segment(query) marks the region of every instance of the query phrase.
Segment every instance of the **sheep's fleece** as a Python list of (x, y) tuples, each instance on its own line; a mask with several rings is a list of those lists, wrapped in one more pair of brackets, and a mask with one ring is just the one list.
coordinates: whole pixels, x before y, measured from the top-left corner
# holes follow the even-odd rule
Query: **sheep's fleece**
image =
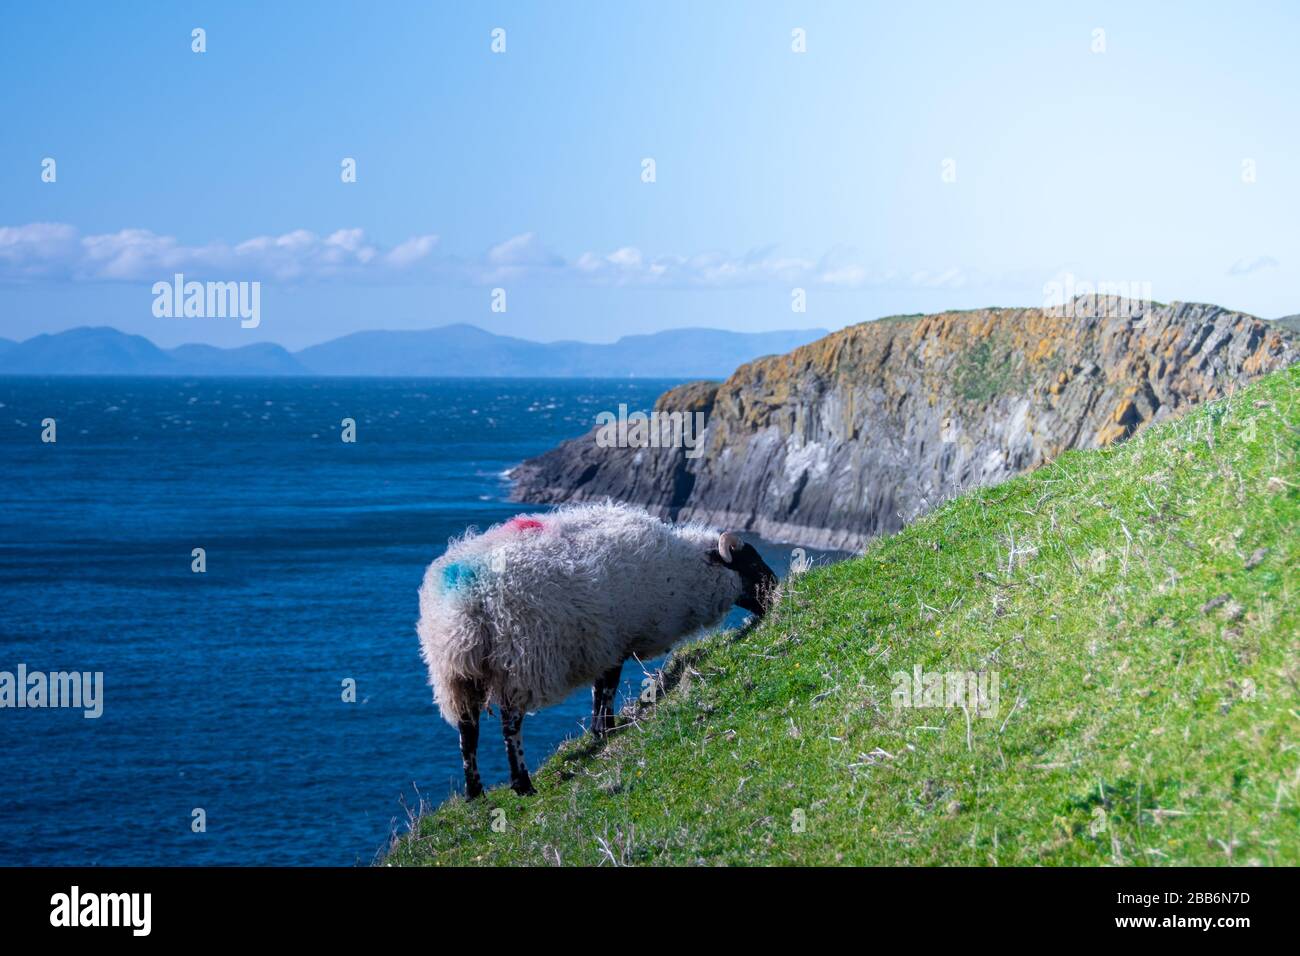
[[(638, 508), (612, 503), (570, 506), (546, 513), (518, 517), (478, 535), (471, 530), (428, 567), (419, 594), (420, 614), (417, 629), (437, 703), (445, 719), (454, 725), (486, 704), (506, 702), (528, 712), (552, 705), (634, 654), (645, 659), (662, 653), (685, 636), (719, 623), (743, 591), (740, 575), (706, 556), (717, 547), (718, 532), (698, 523), (671, 526)], [(476, 685), (486, 692), (486, 701), (473, 691)]]

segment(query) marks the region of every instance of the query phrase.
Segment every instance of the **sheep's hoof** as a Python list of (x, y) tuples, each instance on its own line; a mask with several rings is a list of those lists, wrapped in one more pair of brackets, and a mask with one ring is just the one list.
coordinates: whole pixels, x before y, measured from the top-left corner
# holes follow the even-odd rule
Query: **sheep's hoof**
[(528, 777), (526, 777), (521, 780), (516, 782), (512, 782), (511, 787), (514, 792), (520, 796), (529, 796), (536, 795), (536, 791)]
[(482, 795), (483, 791), (482, 784), (477, 784), (479, 785), (467, 786), (465, 797), (466, 801), (471, 801)]

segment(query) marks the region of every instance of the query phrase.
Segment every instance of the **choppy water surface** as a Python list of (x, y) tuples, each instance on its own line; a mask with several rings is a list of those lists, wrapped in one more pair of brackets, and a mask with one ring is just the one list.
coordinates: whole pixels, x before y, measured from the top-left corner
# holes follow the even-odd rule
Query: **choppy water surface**
[[(522, 509), (507, 502), (503, 470), (589, 428), (601, 409), (648, 408), (669, 381), (58, 379), (8, 379), (0, 379), (0, 669), (103, 671), (104, 713), (93, 721), (72, 710), (0, 710), (0, 864), (367, 864), (420, 798), (437, 803), (461, 783), (456, 736), (433, 708), (414, 632), (417, 588), (425, 565), (470, 524), (483, 528)], [(580, 690), (566, 703), (530, 717), (525, 726), (530, 763), (536, 765), (589, 714), (590, 693)], [(488, 724), (479, 755), (489, 785), (509, 777), (495, 727)], [(57, 443), (41, 443), (41, 421), (57, 420)], [(340, 421), (356, 420), (357, 443), (340, 441)], [(193, 548), (206, 550), (206, 573), (191, 572)], [(764, 548), (774, 566), (783, 571), (789, 550)], [(206, 811), (207, 832), (190, 831), (194, 808)], [(341, 700), (346, 679), (356, 681), (356, 703)]]

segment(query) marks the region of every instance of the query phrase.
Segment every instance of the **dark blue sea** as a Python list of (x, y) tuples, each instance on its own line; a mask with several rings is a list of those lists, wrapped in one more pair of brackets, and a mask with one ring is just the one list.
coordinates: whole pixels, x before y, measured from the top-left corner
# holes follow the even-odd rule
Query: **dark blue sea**
[[(602, 409), (650, 408), (666, 381), (530, 380), (0, 378), (0, 670), (103, 672), (103, 716), (87, 720), (79, 709), (0, 709), (0, 865), (111, 864), (369, 864), (421, 803), (437, 804), (461, 786), (457, 737), (433, 707), (414, 629), (422, 570), (468, 525), (483, 528), (527, 508), (506, 501), (505, 469), (589, 428)], [(530, 716), (524, 725), (530, 765), (536, 766), (589, 717), (590, 691), (578, 690), (566, 704)], [(487, 784), (508, 779), (496, 722), (488, 720), (479, 749)], [(790, 549), (763, 546), (771, 565), (783, 574)], [(344, 417), (356, 420), (356, 443), (339, 439)], [(55, 419), (57, 442), (42, 443), (42, 420)], [(206, 552), (206, 572), (191, 571), (195, 547)], [(204, 812), (206, 831), (193, 832), (196, 808)], [(355, 681), (356, 702), (343, 701), (347, 680)]]

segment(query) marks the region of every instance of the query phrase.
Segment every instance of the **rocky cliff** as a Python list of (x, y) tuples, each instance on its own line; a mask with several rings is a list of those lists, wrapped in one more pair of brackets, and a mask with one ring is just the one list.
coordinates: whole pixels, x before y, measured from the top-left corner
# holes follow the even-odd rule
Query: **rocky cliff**
[(744, 364), (724, 382), (686, 384), (660, 396), (656, 411), (703, 411), (707, 425), (697, 458), (682, 448), (599, 447), (595, 429), (515, 468), (512, 474), (515, 500), (545, 503), (612, 498), (645, 505), (670, 520), (696, 519), (776, 540), (832, 548), (856, 548), (969, 487), (995, 483), (1071, 449), (1100, 447), (1300, 358), (1296, 340), (1286, 329), (1244, 314), (1201, 304), (1145, 305), (1115, 301), (1060, 310), (992, 309), (877, 320), (846, 328), (796, 350)]

